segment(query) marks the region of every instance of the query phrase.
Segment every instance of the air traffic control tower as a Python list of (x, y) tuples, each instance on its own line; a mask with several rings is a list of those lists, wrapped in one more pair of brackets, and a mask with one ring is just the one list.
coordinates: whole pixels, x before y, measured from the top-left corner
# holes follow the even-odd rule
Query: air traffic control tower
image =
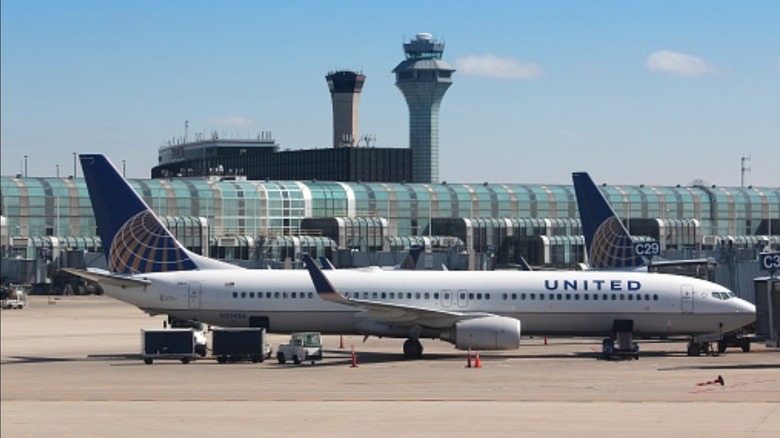
[(358, 107), (360, 94), (366, 77), (359, 73), (352, 71), (335, 71), (328, 74), (326, 78), (331, 95), (333, 112), (333, 148), (356, 146), (358, 139)]
[(396, 85), (404, 95), (409, 108), (409, 145), (412, 157), (412, 183), (432, 183), (439, 181), (438, 130), (438, 114), (441, 101), (446, 91), (452, 83), (452, 74), (455, 70), (446, 62), (442, 60), (444, 43), (433, 39), (430, 33), (419, 33), (410, 41), (403, 45), (406, 57), (393, 71), (396, 76)]

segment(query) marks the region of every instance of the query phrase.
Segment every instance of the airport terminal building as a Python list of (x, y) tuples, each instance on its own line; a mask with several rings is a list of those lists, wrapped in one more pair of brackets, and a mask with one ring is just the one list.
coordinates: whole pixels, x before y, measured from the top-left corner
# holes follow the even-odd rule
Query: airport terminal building
[[(130, 180), (132, 186), (185, 244), (195, 252), (254, 267), (295, 263), (302, 252), (332, 257), (339, 266), (394, 263), (411, 244), (423, 244), (427, 253), (447, 254), (451, 269), (484, 269), (483, 257), (489, 257), (491, 268), (510, 266), (519, 262), (521, 256), (537, 267), (570, 267), (585, 261), (584, 244), (573, 185), (489, 184), (433, 184), (254, 180), (232, 176), (168, 179)], [(751, 250), (780, 242), (780, 188), (757, 187), (675, 186), (605, 186), (600, 187), (633, 235), (657, 239), (666, 252), (709, 249), (724, 245)], [(65, 255), (78, 258), (101, 248), (89, 197), (83, 178), (30, 178), (3, 176), (0, 180), (2, 187), (2, 249), (4, 258), (36, 259), (42, 254), (66, 264)], [(438, 263), (427, 268), (441, 269)]]

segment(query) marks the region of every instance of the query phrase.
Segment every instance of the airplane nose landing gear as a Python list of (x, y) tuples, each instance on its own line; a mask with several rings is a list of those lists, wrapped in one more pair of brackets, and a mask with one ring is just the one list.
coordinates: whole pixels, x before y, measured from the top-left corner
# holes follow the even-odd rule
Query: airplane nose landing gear
[(405, 359), (418, 359), (422, 358), (423, 347), (419, 340), (415, 338), (409, 338), (404, 342), (403, 347), (403, 351)]

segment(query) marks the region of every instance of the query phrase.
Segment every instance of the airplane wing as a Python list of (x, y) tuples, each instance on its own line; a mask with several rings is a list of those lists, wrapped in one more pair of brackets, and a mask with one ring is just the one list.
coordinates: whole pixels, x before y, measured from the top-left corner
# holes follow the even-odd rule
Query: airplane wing
[(111, 274), (107, 272), (87, 271), (79, 269), (69, 268), (62, 268), (61, 270), (68, 273), (97, 283), (126, 288), (130, 288), (145, 287), (151, 284), (152, 281)]
[(458, 321), (495, 315), (488, 313), (467, 313), (428, 309), (399, 304), (355, 299), (348, 298), (339, 293), (310, 257), (305, 253), (303, 256), (306, 267), (309, 272), (318, 295), (324, 300), (363, 309), (364, 313), (357, 316), (374, 321), (394, 325), (402, 325), (406, 326), (417, 325), (434, 328), (446, 328), (451, 327)]

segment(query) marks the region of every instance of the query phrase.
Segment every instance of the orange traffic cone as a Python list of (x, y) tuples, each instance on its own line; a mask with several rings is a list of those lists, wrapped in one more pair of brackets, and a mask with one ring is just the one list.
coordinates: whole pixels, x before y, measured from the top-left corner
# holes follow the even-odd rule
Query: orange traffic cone
[(719, 376), (714, 380), (713, 380), (697, 383), (697, 386), (702, 386), (714, 384), (719, 384), (723, 387), (725, 383), (724, 380), (721, 375), (717, 375)]
[(468, 350), (468, 355), (466, 368), (472, 368), (472, 355), (470, 347)]
[(354, 345), (352, 345), (352, 346), (351, 367), (354, 368), (358, 367), (357, 362), (357, 356), (354, 349)]
[(474, 364), (474, 368), (479, 368), (481, 367), (481, 363), (480, 359), (479, 352), (476, 352)]

